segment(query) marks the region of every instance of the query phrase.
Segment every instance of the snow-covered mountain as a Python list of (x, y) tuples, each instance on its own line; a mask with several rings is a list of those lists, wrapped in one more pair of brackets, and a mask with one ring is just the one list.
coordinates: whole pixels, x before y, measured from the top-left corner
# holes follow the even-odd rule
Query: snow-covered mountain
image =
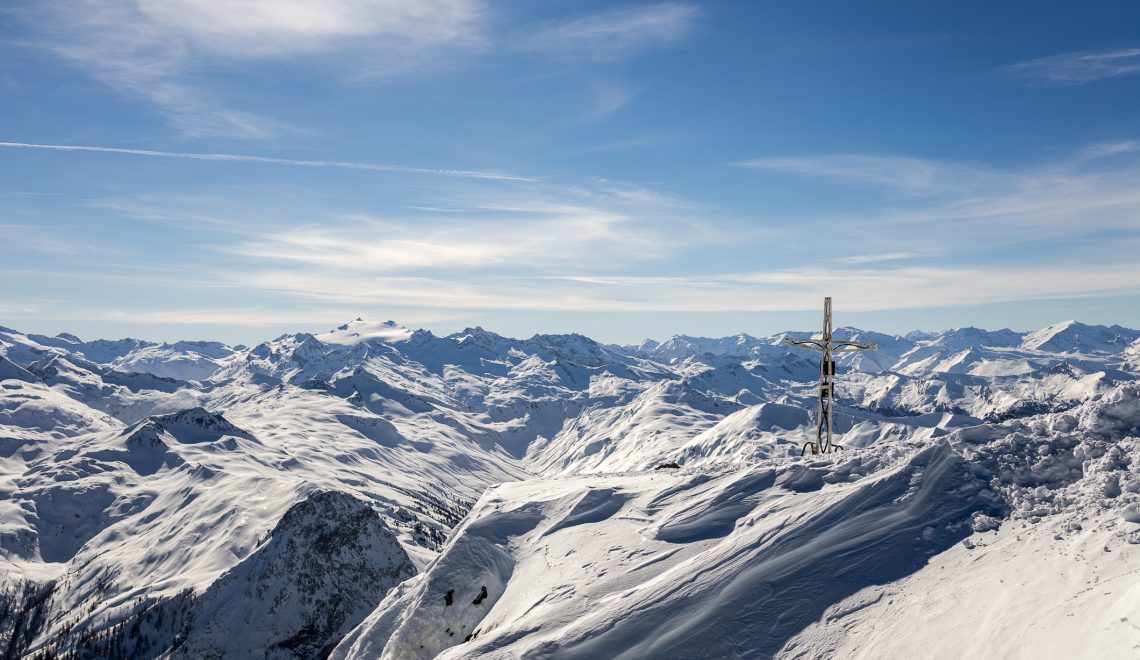
[(1025, 348), (1060, 353), (1102, 353), (1115, 354), (1119, 353), (1140, 337), (1140, 332), (1115, 325), (1110, 327), (1100, 326), (1090, 326), (1070, 320), (1027, 334), (1023, 339), (1021, 345)]
[[(837, 336), (880, 344), (879, 351), (841, 357), (836, 426), (848, 451), (836, 456), (799, 458), (800, 446), (813, 434), (818, 357), (782, 345), (783, 336), (677, 337), (620, 348), (574, 334), (511, 339), (477, 327), (446, 336), (358, 319), (323, 334), (287, 334), (251, 347), (205, 342), (83, 341), (73, 335), (41, 336), (0, 329), (0, 642), (17, 657), (324, 657), (618, 657), (819, 657), (864, 653), (861, 639), (892, 640), (883, 621), (904, 630), (941, 605), (899, 615), (882, 602), (938, 590), (971, 595), (980, 588), (967, 574), (947, 583), (931, 570), (985, 558), (985, 576), (1058, 552), (1084, 553), (1098, 543), (1138, 571), (1140, 476), (1139, 332), (1066, 322), (1030, 333), (965, 329), (895, 336), (842, 327)], [(1015, 605), (1003, 622), (1051, 640), (1073, 623), (1063, 607), (1031, 626)], [(1074, 601), (1107, 613), (1140, 608), (1137, 592), (1120, 589), (1115, 599), (1074, 591)], [(1098, 555), (1081, 564), (1081, 579), (1116, 581), (1126, 575)], [(920, 638), (891, 641), (899, 658), (922, 654)], [(942, 635), (969, 621), (948, 617)], [(1130, 631), (1113, 628), (1124, 651)], [(978, 649), (960, 644), (950, 658)]]

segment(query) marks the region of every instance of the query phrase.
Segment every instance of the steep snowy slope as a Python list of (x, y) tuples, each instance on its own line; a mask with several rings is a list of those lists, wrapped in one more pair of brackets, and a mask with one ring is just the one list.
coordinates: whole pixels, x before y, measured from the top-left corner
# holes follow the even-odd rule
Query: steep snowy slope
[(967, 459), (994, 472), (990, 486), (1007, 500), (1011, 512), (1005, 520), (986, 521), (970, 539), (931, 560), (924, 568), (894, 583), (870, 587), (830, 607), (824, 615), (787, 644), (780, 658), (846, 657), (857, 658), (900, 657), (1133, 658), (1140, 647), (1140, 501), (1140, 389), (1128, 385), (1066, 414), (1052, 414), (957, 433), (950, 438)]
[[(1129, 385), (1075, 410), (994, 426), (977, 426), (930, 442), (879, 445), (850, 456), (760, 461), (741, 470), (662, 472), (567, 477), (500, 486), (487, 492), (427, 572), (400, 586), (332, 655), (338, 658), (599, 658), (848, 657), (960, 657), (971, 650), (988, 656), (1003, 648), (1014, 657), (1060, 657), (1055, 641), (1082, 657), (1128, 657), (1140, 638), (1127, 617), (1140, 614), (1140, 594), (1129, 577), (1140, 571), (1140, 429), (1140, 388)], [(1040, 572), (1046, 567), (1071, 572), (1066, 588), (1085, 608), (1078, 619), (1050, 593), (1051, 607), (1039, 601), (1056, 576)], [(952, 600), (953, 594), (969, 594), (982, 608), (971, 610)], [(1002, 633), (1045, 630), (1049, 634), (1003, 638)], [(1087, 627), (1111, 634), (1111, 639), (1089, 640)], [(1125, 566), (1101, 558), (1112, 551)]]
[[(439, 559), (421, 578), (402, 586), (341, 648), (345, 657), (433, 657), (451, 647), (448, 657), (525, 657), (530, 654), (566, 657), (637, 657), (716, 658), (748, 653), (760, 658), (778, 651), (789, 636), (817, 618), (826, 605), (872, 583), (900, 578), (931, 554), (945, 549), (968, 534), (972, 512), (995, 513), (999, 504), (984, 495), (985, 485), (943, 444), (885, 466), (876, 463), (836, 466), (830, 462), (786, 462), (721, 474), (692, 473), (569, 478), (542, 485), (533, 482), (500, 487), (487, 493)], [(454, 589), (464, 600), (448, 607), (445, 592)], [(489, 596), (477, 606), (470, 598), (485, 587)], [(938, 530), (922, 537), (926, 527)]]

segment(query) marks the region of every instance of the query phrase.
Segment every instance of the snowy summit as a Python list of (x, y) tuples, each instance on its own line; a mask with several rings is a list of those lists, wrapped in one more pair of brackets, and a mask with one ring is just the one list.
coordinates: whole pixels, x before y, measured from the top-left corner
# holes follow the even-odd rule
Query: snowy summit
[(333, 330), (314, 336), (320, 341), (326, 344), (354, 344), (371, 341), (393, 343), (406, 340), (411, 336), (412, 332), (391, 320), (381, 323), (369, 322), (357, 317), (355, 320), (337, 327)]

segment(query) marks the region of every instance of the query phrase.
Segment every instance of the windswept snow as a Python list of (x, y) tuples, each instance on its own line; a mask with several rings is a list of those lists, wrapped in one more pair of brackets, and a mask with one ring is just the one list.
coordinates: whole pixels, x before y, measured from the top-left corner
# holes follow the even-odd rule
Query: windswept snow
[[(852, 455), (758, 461), (745, 469), (580, 476), (503, 485), (487, 491), (429, 570), (394, 592), (333, 654), (338, 658), (505, 658), (528, 657), (608, 658), (837, 657), (1131, 657), (1140, 642), (1140, 629), (1128, 624), (1140, 613), (1140, 590), (1133, 587), (1140, 568), (1140, 526), (1130, 521), (1140, 499), (1140, 442), (1140, 430), (1121, 421), (1140, 406), (1140, 388), (1130, 386), (1069, 413), (1054, 413), (997, 426), (979, 426), (927, 442), (880, 444)], [(466, 595), (485, 585), (489, 593), (484, 609), (445, 604), (448, 591)]]

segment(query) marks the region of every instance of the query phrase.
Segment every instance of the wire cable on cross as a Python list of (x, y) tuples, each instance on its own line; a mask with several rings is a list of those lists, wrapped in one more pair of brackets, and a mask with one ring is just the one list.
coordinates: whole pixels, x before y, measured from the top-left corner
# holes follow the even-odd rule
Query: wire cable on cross
[(835, 363), (833, 354), (840, 353), (877, 350), (877, 343), (846, 341), (833, 341), (832, 328), (831, 297), (825, 297), (823, 331), (820, 339), (784, 337), (784, 344), (821, 352), (820, 381), (818, 397), (817, 438), (815, 442), (806, 442), (801, 451), (802, 457), (810, 446), (813, 455), (819, 453), (826, 453), (843, 448), (832, 442), (832, 437)]

